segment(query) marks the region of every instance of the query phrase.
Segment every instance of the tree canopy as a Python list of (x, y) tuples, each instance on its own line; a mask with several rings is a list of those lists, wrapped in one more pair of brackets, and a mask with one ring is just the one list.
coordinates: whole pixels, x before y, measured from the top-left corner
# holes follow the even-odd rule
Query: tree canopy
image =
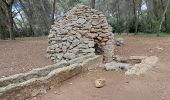
[(47, 35), (49, 30), (55, 19), (59, 17), (64, 15), (67, 11), (73, 7), (78, 4), (90, 5), (91, 7), (103, 12), (108, 19), (109, 24), (113, 27), (113, 32), (120, 33), (124, 32), (129, 33), (133, 33), (138, 34), (139, 32), (148, 33), (159, 33), (158, 35), (162, 32), (166, 33), (170, 33), (170, 0), (1, 0), (0, 3), (0, 37), (1, 39), (5, 39), (9, 38), (13, 40), (15, 37), (36, 36), (42, 36)]

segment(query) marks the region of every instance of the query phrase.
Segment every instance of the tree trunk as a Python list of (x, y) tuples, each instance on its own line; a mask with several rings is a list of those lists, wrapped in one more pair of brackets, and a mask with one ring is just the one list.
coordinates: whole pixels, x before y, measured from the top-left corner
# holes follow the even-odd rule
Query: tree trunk
[(7, 14), (6, 15), (7, 19), (5, 23), (6, 23), (6, 27), (8, 28), (8, 31), (10, 35), (10, 39), (12, 40), (16, 39), (15, 38), (13, 30), (14, 29), (13, 26), (13, 21), (12, 10), (12, 6), (14, 2), (14, 0), (12, 0), (9, 2), (5, 1), (7, 0), (2, 0), (2, 1), (4, 4), (6, 8), (7, 9), (5, 9)]
[(135, 34), (137, 34), (138, 30), (138, 28), (140, 16), (142, 3), (142, 0), (140, 0), (139, 3), (138, 8), (138, 12), (137, 10), (138, 14), (139, 15), (136, 15), (135, 30)]
[(120, 21), (119, 23), (120, 17), (120, 10), (119, 5), (119, 1), (117, 1), (117, 17), (116, 15), (117, 19), (117, 25), (119, 25)]
[(48, 6), (50, 5), (47, 0), (19, 0), (21, 3), (23, 7), (24, 13), (25, 13), (27, 18), (32, 30), (33, 30), (34, 36), (42, 36), (46, 34), (49, 30), (51, 25), (51, 20), (50, 16), (51, 12), (48, 11), (52, 11), (50, 7)]
[[(168, 28), (167, 30), (168, 26), (167, 21), (167, 14), (165, 12), (165, 25), (164, 23), (165, 27), (165, 32), (167, 32)], [(162, 10), (164, 11), (165, 10), (165, 6), (163, 0), (161, 0)]]
[(91, 0), (91, 8), (95, 9), (95, 0)]
[(51, 17), (52, 15), (51, 22), (53, 25), (54, 23), (55, 18), (54, 20), (55, 14), (56, 4), (56, 0), (53, 0), (52, 8), (52, 12)]
[(128, 6), (128, 11), (127, 24), (127, 36), (129, 34), (130, 22), (130, 17), (131, 13), (130, 8), (130, 4), (127, 0)]
[[(32, 13), (31, 15), (30, 10), (28, 12), (27, 9), (22, 1), (23, 0), (19, 0), (19, 1), (21, 4), (23, 8), (23, 10), (27, 17), (30, 29), (31, 35), (34, 36), (35, 34), (35, 32), (33, 28)], [(29, 6), (27, 7), (32, 7), (30, 5), (30, 1), (28, 0), (29, 3), (28, 4)]]
[(134, 25), (133, 25), (135, 29), (135, 30), (134, 32), (136, 36), (137, 34), (137, 18), (136, 5), (136, 0), (133, 0), (133, 11), (134, 17), (133, 15), (134, 19)]
[(167, 11), (170, 1), (170, 0), (168, 0), (167, 3), (166, 7), (162, 15), (162, 17), (159, 27), (159, 33), (157, 35), (159, 36), (160, 31), (161, 33), (162, 25), (165, 19), (165, 15)]
[(14, 29), (13, 26), (13, 22), (12, 9), (13, 2), (10, 2), (12, 3), (8, 6), (10, 6), (8, 10), (9, 20), (9, 24), (8, 28), (10, 36), (11, 41), (12, 40), (15, 40), (14, 32), (13, 29)]
[(5, 35), (3, 30), (4, 26), (3, 28), (0, 24), (0, 38), (1, 40), (5, 40)]

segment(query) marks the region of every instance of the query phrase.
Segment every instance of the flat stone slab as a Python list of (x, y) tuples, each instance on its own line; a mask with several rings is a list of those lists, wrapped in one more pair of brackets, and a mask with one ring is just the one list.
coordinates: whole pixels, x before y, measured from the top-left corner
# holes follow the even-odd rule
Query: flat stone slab
[(125, 70), (128, 70), (129, 68), (129, 64), (124, 63), (110, 62), (111, 63), (106, 63), (104, 66), (104, 68), (108, 71), (118, 70), (120, 69), (123, 70), (121, 69)]
[(129, 68), (125, 73), (127, 75), (140, 75), (145, 73), (155, 65), (158, 61), (158, 57), (154, 56), (149, 56), (151, 57), (147, 57), (142, 60), (141, 63), (130, 66), (130, 70)]

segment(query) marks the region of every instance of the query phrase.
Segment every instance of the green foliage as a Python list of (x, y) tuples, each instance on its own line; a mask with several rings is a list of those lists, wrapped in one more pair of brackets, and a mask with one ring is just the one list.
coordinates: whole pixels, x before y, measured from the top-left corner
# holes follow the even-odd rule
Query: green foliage
[(6, 37), (7, 29), (6, 31), (7, 28), (3, 26), (0, 26), (0, 39), (5, 40), (6, 38)]
[(114, 17), (108, 17), (108, 23), (112, 26), (113, 30), (113, 32), (119, 33), (124, 31), (125, 29), (125, 24), (123, 19), (118, 20)]
[[(134, 9), (135, 9), (137, 14), (138, 26), (137, 31), (140, 33), (148, 34), (155, 33), (159, 32), (160, 20), (161, 22), (162, 15), (164, 11), (162, 8), (166, 6), (167, 0), (155, 0), (151, 1), (147, 0), (143, 0), (143, 2), (138, 2), (141, 0), (135, 0), (136, 2), (136, 6), (132, 1), (134, 0), (96, 0), (96, 4), (95, 5), (96, 9), (102, 12), (106, 17), (107, 15), (108, 22), (113, 28), (113, 32), (120, 33), (124, 32), (133, 33), (135, 32), (135, 25), (136, 25), (135, 21), (134, 21), (136, 17), (135, 18)], [(40, 36), (47, 35), (51, 24), (50, 17), (51, 19), (51, 12), (53, 0), (32, 0), (30, 4), (30, 0), (20, 0), (23, 2), (23, 6), (27, 9), (25, 9), (21, 12), (22, 18), (18, 19), (15, 17), (13, 18), (14, 22), (14, 30), (15, 36), (19, 37), (28, 36)], [(59, 15), (60, 11), (65, 13), (69, 10), (76, 5), (82, 3), (80, 4), (88, 5), (88, 7), (90, 3), (89, 1), (91, 0), (56, 0), (56, 11)], [(7, 39), (9, 36), (8, 28), (7, 27), (8, 23), (7, 24), (1, 23), (3, 22), (9, 22), (2, 20), (4, 19), (3, 14), (8, 15), (3, 12), (4, 6), (2, 2), (0, 2), (0, 18), (2, 21), (0, 20), (0, 25), (5, 25), (5, 27), (0, 26), (0, 37), (1, 39), (4, 35)], [(161, 30), (161, 34), (166, 33), (170, 33), (170, 4), (166, 14), (166, 20), (163, 22)], [(139, 9), (139, 4), (147, 6), (144, 10)], [(160, 2), (163, 1), (164, 5)], [(3, 34), (1, 33), (5, 33), (5, 35)]]

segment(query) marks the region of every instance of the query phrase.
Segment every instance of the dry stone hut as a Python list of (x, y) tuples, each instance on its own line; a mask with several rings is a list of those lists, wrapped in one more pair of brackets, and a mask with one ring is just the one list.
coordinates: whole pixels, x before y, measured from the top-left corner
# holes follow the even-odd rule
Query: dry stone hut
[(58, 62), (62, 60), (66, 60), (66, 61), (70, 60), (86, 55), (90, 55), (100, 54), (104, 56), (104, 62), (108, 62), (112, 61), (113, 51), (114, 50), (113, 39), (112, 29), (107, 22), (106, 18), (102, 13), (87, 6), (82, 5), (78, 5), (64, 15), (63, 17), (59, 18), (55, 21), (54, 25), (52, 25), (48, 38), (49, 45), (47, 49), (48, 57), (53, 60), (53, 61)]

